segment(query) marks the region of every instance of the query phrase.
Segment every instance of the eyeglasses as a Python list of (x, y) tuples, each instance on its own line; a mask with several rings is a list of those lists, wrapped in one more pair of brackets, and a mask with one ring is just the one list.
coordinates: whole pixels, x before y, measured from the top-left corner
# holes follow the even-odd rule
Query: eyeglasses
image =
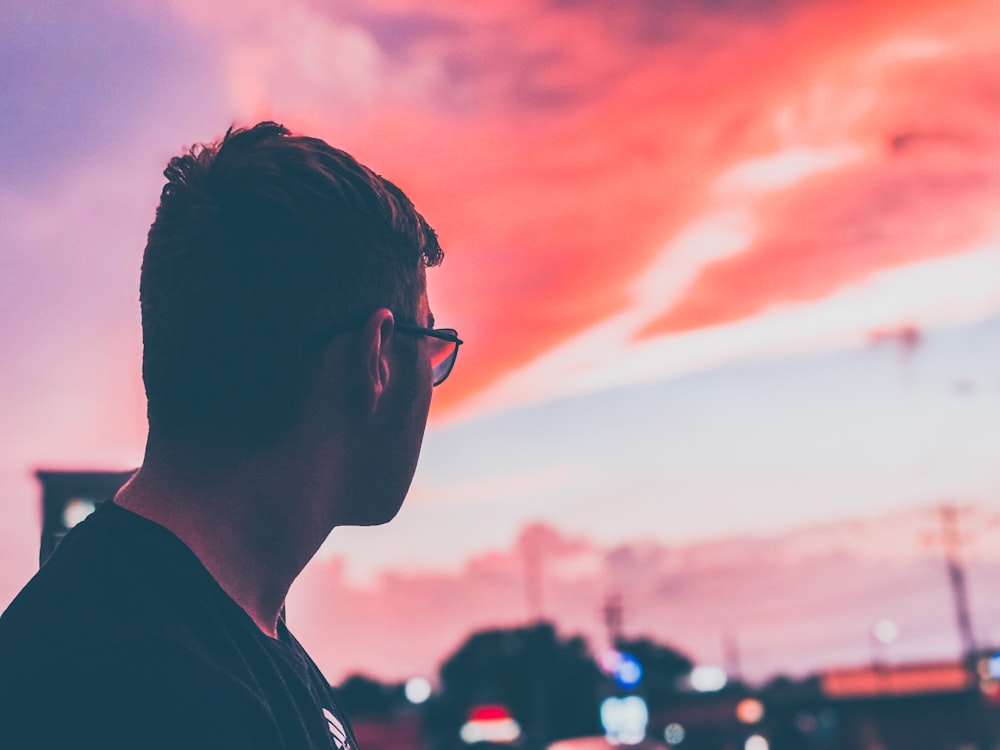
[(397, 321), (394, 329), (403, 334), (417, 336), (423, 336), (428, 339), (432, 366), (433, 386), (438, 386), (448, 377), (455, 363), (459, 346), (464, 342), (458, 336), (456, 330), (448, 328), (440, 329), (433, 329)]
[[(397, 321), (394, 328), (401, 334), (426, 337), (429, 343), (433, 380), (433, 386), (438, 386), (448, 377), (455, 364), (458, 348), (464, 342), (458, 338), (456, 329), (433, 329)], [(364, 324), (365, 319), (338, 324), (327, 329), (311, 339), (307, 346), (307, 350), (321, 346), (331, 339)]]

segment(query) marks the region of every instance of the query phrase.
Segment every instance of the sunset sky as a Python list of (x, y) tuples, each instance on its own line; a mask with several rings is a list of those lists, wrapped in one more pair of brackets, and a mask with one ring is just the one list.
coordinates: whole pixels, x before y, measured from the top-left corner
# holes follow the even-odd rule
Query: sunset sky
[[(7, 0), (0, 11), (0, 461), (0, 607), (5, 606), (37, 566), (39, 468), (129, 469), (140, 463), (145, 433), (138, 298), (140, 256), (169, 158), (195, 142), (215, 140), (230, 126), (271, 119), (345, 149), (404, 189), (441, 237), (446, 262), (429, 274), (430, 301), (439, 325), (456, 327), (465, 341), (452, 377), (437, 391), (421, 463), (408, 504), (387, 528), (336, 529), (289, 599), (290, 621), (332, 679), (355, 668), (394, 678), (433, 667), (472, 627), (525, 619), (524, 563), (530, 543), (544, 552), (542, 614), (598, 639), (602, 597), (622, 591), (627, 625), (717, 662), (723, 621), (735, 621), (749, 674), (866, 659), (865, 630), (877, 616), (904, 620), (899, 653), (928, 659), (954, 656), (955, 642), (933, 508), (945, 500), (968, 506), (970, 580), (975, 622), (983, 638), (1000, 642), (1000, 608), (985, 601), (1000, 583), (1000, 7), (995, 0), (628, 0), (370, 0), (265, 2), (261, 0)], [(772, 591), (749, 584), (771, 575)]]

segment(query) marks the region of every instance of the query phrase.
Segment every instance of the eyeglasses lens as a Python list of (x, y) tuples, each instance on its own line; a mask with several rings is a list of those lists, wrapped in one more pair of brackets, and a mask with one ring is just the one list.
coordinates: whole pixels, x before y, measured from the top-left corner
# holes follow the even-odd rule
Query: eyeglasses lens
[(447, 378), (455, 362), (458, 346), (456, 342), (433, 338), (429, 338), (430, 346), (430, 353), (433, 375), (433, 385), (438, 385)]

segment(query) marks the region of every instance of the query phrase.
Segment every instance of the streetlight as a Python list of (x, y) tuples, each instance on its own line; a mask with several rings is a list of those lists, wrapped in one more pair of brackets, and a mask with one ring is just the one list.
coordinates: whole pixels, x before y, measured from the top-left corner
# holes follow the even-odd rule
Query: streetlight
[(900, 633), (900, 629), (897, 623), (889, 619), (882, 619), (875, 623), (872, 629), (871, 634), (873, 653), (873, 668), (877, 669), (888, 667), (888, 649), (891, 644), (896, 641)]

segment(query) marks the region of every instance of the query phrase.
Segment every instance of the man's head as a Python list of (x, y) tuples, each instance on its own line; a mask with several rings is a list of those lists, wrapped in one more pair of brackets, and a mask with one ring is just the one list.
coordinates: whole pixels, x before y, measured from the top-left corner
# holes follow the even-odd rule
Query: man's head
[(217, 144), (198, 146), (171, 161), (164, 174), (167, 179), (144, 254), (140, 289), (144, 346), (143, 375), (147, 394), (150, 441), (178, 447), (217, 443), (230, 449), (254, 448), (277, 440), (300, 413), (313, 367), (316, 345), (331, 328), (369, 328), (374, 310), (390, 310), (396, 320), (426, 326), (424, 267), (439, 264), (443, 255), (433, 231), (398, 187), (319, 139), (294, 136), (275, 123), (262, 123), (250, 129), (231, 131)]

